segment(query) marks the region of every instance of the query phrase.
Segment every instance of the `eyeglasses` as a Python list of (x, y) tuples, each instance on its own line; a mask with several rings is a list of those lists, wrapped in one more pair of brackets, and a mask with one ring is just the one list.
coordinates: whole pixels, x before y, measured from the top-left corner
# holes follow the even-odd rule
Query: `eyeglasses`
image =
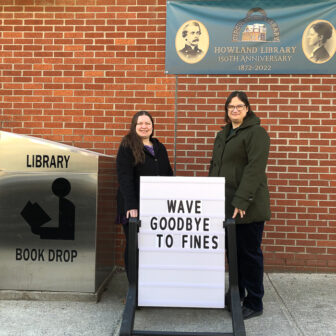
[(243, 104), (235, 106), (233, 105), (228, 105), (228, 110), (230, 111), (234, 111), (235, 108), (240, 112), (243, 110), (246, 105), (241, 105)]
[(138, 126), (142, 126), (140, 127), (144, 126), (148, 126), (146, 127), (152, 126), (152, 123), (148, 122), (142, 122), (135, 124)]

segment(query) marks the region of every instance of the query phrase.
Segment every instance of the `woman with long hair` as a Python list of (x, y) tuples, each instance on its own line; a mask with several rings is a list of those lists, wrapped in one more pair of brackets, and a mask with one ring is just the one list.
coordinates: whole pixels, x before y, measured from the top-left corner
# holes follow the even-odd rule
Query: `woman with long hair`
[(126, 241), (125, 256), (124, 254), (126, 271), (128, 274), (128, 222), (130, 217), (138, 217), (139, 213), (139, 198), (140, 176), (172, 176), (173, 173), (165, 146), (157, 139), (153, 137), (154, 127), (154, 122), (152, 116), (146, 111), (139, 111), (133, 116), (129, 132), (125, 135), (120, 144), (117, 156), (117, 170), (119, 187), (117, 199), (118, 221), (123, 225)]

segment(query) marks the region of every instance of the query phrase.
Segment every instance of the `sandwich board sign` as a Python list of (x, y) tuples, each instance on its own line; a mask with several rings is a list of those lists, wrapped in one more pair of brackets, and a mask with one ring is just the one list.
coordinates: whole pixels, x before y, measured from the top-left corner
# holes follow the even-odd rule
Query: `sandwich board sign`
[(225, 232), (223, 226), (225, 218), (225, 179), (221, 177), (164, 177), (160, 176), (150, 177), (142, 176), (140, 182), (140, 216), (141, 224), (138, 237), (139, 255), (138, 306), (177, 307), (219, 308), (224, 308), (225, 284)]

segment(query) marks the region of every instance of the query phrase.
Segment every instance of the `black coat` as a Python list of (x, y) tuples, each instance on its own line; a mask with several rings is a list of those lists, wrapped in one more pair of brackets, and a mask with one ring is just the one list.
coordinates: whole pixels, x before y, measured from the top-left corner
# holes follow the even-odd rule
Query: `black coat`
[(330, 56), (328, 52), (324, 46), (322, 46), (313, 52), (312, 60), (318, 63), (322, 63), (329, 59)]
[(117, 198), (118, 215), (124, 216), (128, 210), (135, 209), (139, 209), (140, 176), (172, 176), (173, 173), (165, 146), (156, 139), (152, 137), (151, 142), (152, 140), (155, 156), (153, 156), (144, 146), (145, 158), (145, 163), (134, 165), (134, 157), (130, 147), (126, 147), (122, 145), (119, 148), (117, 156), (117, 170), (119, 186)]
[(244, 119), (241, 126), (234, 132), (230, 136), (231, 124), (227, 124), (217, 135), (214, 145), (213, 154), (210, 167), (209, 176), (225, 176), (226, 218), (231, 218), (235, 208), (246, 210), (246, 215), (241, 219), (239, 215), (236, 219), (237, 224), (244, 223), (244, 224), (263, 221), (270, 219), (270, 200), (266, 174), (265, 172), (268, 159), (270, 142), (269, 136), (264, 128), (260, 126), (260, 120), (253, 112)]

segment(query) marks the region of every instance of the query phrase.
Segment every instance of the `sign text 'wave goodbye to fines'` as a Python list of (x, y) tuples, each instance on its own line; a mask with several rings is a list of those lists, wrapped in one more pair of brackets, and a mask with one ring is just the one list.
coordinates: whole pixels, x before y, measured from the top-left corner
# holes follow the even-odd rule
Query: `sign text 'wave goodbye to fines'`
[[(161, 217), (153, 216), (150, 221), (150, 228), (154, 231), (160, 230), (165, 232), (156, 234), (157, 240), (157, 247), (161, 248), (162, 246), (169, 248), (173, 247), (174, 243), (174, 238), (169, 232), (173, 231), (182, 232), (195, 232), (193, 233), (185, 233), (181, 235), (180, 248), (191, 248), (218, 249), (218, 236), (216, 235), (210, 236), (209, 221), (211, 220), (207, 217), (196, 217), (197, 214), (202, 214), (202, 200), (167, 200), (167, 207), (168, 213), (172, 213), (175, 217)], [(178, 214), (188, 214), (188, 217), (179, 217)]]

